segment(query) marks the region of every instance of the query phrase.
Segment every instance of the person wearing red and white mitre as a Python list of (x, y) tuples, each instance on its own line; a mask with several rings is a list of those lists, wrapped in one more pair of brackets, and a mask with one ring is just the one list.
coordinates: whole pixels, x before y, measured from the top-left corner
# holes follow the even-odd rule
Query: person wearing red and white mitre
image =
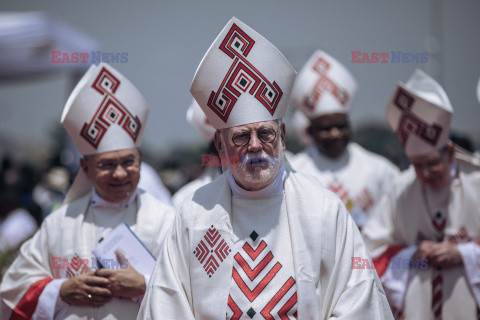
[[(61, 207), (48, 215), (32, 238), (22, 245), (19, 255), (4, 275), (0, 288), (2, 303), (2, 319), (135, 319), (150, 275), (137, 272), (129, 263), (120, 268), (117, 260), (115, 268), (105, 265), (99, 270), (92, 252), (96, 245), (119, 224), (126, 223), (154, 256), (158, 255), (165, 237), (175, 215), (174, 208), (161, 202), (151, 194), (137, 188), (140, 177), (141, 154), (139, 149), (146, 124), (148, 107), (143, 97), (130, 81), (108, 64), (103, 63), (97, 66), (92, 65), (74, 89), (66, 103), (61, 120), (64, 127), (82, 154), (81, 168)], [(118, 259), (122, 259), (122, 253), (117, 253)]]
[(215, 180), (192, 193), (178, 206), (174, 225), (167, 237), (150, 282), (137, 319), (180, 319), (184, 320), (267, 319), (392, 319), (392, 315), (378, 277), (372, 268), (352, 268), (352, 258), (359, 257), (370, 260), (358, 229), (339, 198), (325, 188), (312, 176), (297, 172), (284, 162), (285, 128), (283, 122), (296, 72), (279, 50), (258, 33), (236, 18), (232, 18), (217, 37), (198, 67), (190, 91), (216, 130), (214, 141), (220, 156), (240, 158), (239, 164), (229, 163), (228, 170)]
[(297, 77), (292, 93), (292, 100), (297, 110), (302, 112), (309, 119), (307, 130), (313, 143), (302, 152), (297, 154), (291, 161), (292, 165), (296, 170), (308, 173), (318, 178), (324, 186), (338, 195), (343, 201), (359, 227), (363, 227), (368, 220), (370, 212), (375, 208), (384, 192), (388, 190), (391, 183), (399, 174), (398, 168), (382, 156), (369, 151), (352, 141), (352, 130), (350, 120), (350, 111), (357, 92), (357, 82), (348, 69), (337, 60), (322, 50), (317, 50), (306, 63)]
[(386, 112), (387, 122), (398, 137), (412, 165), (401, 176), (390, 193), (382, 199), (379, 207), (363, 230), (363, 237), (374, 259), (375, 265), (396, 318), (411, 319), (475, 319), (479, 318), (480, 292), (480, 206), (480, 167), (463, 154), (457, 153), (454, 146), (448, 139), (453, 109), (447, 95), (441, 86), (429, 75), (417, 69), (405, 84), (399, 82), (387, 105)]

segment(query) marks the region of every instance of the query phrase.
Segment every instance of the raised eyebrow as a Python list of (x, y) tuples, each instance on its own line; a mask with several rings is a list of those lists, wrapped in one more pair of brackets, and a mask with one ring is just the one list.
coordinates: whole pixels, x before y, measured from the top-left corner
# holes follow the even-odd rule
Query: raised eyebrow
[(126, 156), (122, 158), (120, 158), (120, 161), (124, 162), (125, 161), (135, 160), (135, 155), (129, 155), (127, 156)]

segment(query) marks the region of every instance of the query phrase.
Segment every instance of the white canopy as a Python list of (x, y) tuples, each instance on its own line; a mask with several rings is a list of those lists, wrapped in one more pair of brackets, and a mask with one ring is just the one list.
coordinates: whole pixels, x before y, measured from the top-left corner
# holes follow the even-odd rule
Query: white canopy
[(0, 81), (16, 79), (62, 71), (72, 71), (76, 73), (84, 73), (90, 65), (90, 58), (87, 63), (52, 63), (52, 51), (59, 51), (71, 53), (76, 52), (89, 52), (100, 49), (96, 40), (55, 19), (45, 12), (12, 12), (8, 13), (2, 12), (0, 16)]

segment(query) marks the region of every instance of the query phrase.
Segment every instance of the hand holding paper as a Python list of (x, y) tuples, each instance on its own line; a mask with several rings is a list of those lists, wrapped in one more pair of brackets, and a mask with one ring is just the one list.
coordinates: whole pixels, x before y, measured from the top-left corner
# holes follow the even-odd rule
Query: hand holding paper
[(101, 269), (96, 272), (96, 275), (107, 278), (109, 282), (108, 288), (111, 292), (113, 296), (124, 297), (133, 297), (145, 294), (146, 285), (144, 276), (136, 271), (134, 267), (126, 260), (124, 255), (118, 250), (116, 250), (116, 256), (122, 268), (118, 269)]

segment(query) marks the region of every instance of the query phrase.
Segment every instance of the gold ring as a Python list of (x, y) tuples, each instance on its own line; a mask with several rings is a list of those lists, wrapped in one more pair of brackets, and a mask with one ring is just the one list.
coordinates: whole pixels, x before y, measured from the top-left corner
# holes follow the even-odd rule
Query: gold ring
[(90, 299), (92, 299), (92, 295), (91, 294), (87, 294), (87, 297)]

